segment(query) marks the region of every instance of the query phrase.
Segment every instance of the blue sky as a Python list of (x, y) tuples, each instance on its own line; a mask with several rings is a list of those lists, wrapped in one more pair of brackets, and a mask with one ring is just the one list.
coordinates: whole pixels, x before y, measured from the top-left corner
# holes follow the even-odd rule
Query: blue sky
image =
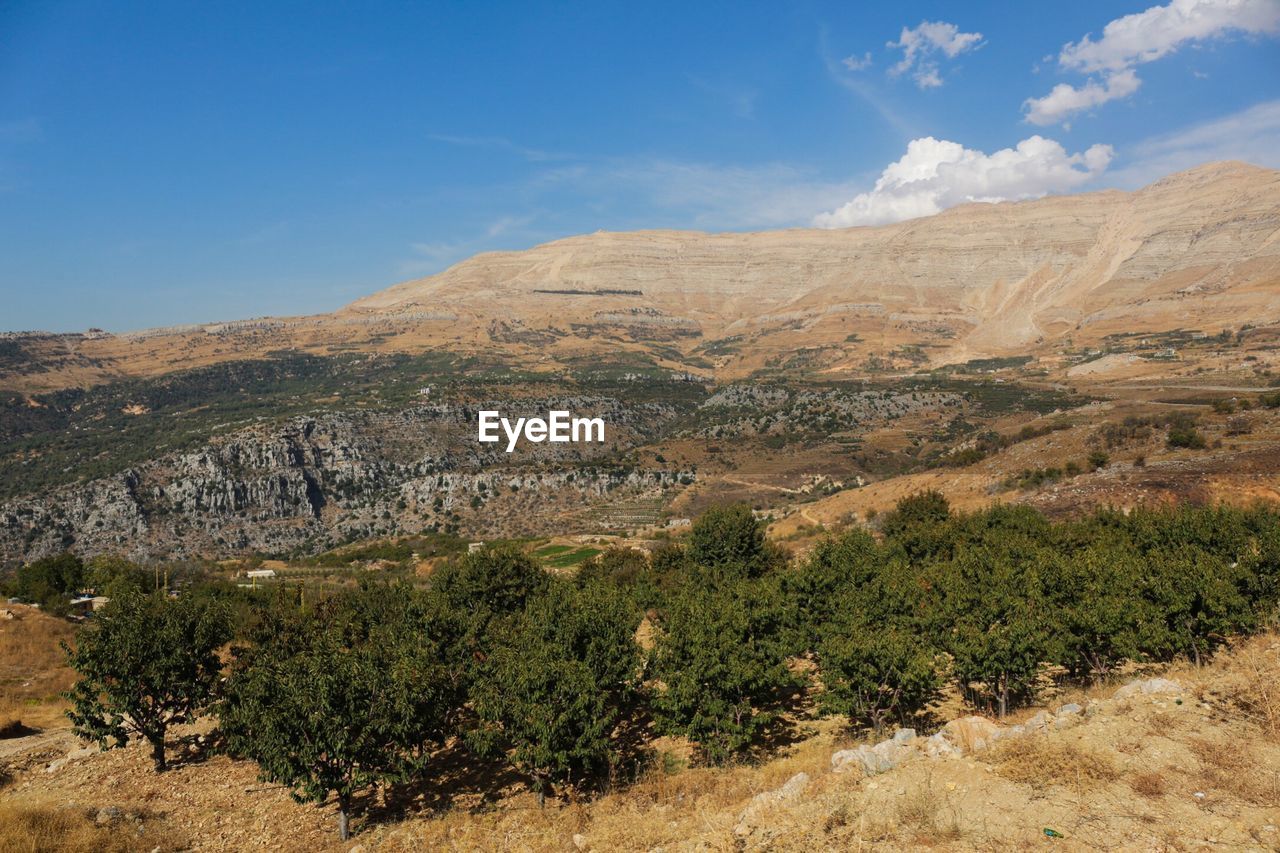
[(1280, 0), (954, 4), (785, 3), (340, 3), (9, 2), (0, 5), (0, 329), (112, 329), (329, 310), (398, 281), (432, 273), (481, 250), (521, 248), (582, 231), (652, 228), (742, 229), (866, 224), (922, 215), (968, 199), (1020, 198), (1108, 186), (1131, 187), (1205, 160), (1236, 157), (1280, 168)]

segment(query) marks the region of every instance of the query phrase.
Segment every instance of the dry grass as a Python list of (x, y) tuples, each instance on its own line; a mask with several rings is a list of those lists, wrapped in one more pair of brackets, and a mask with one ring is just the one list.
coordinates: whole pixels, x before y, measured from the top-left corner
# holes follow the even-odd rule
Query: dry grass
[(1138, 794), (1149, 799), (1158, 799), (1166, 794), (1167, 784), (1163, 774), (1155, 771), (1137, 773), (1129, 781), (1130, 787)]
[[(741, 811), (756, 794), (777, 789), (798, 772), (805, 772), (815, 779), (829, 774), (830, 754), (834, 749), (829, 731), (795, 744), (789, 753), (760, 765), (740, 764), (721, 767), (684, 767), (682, 762), (656, 760), (635, 784), (590, 800), (570, 804), (548, 801), (546, 809), (538, 809), (531, 794), (522, 793), (507, 799), (497, 809), (475, 812), (456, 810), (430, 819), (415, 821), (387, 835), (382, 842), (391, 850), (565, 850), (574, 832), (586, 834), (594, 850), (645, 850), (657, 847), (678, 848), (692, 836), (713, 838), (723, 846), (732, 844), (733, 830)], [(821, 818), (814, 826), (785, 825), (788, 837), (824, 829)], [(855, 812), (832, 818), (833, 829), (844, 822), (857, 823)]]
[(0, 620), (0, 722), (40, 728), (64, 723), (63, 713), (67, 703), (58, 695), (69, 688), (74, 680), (74, 672), (66, 665), (61, 643), (72, 639), (76, 630), (73, 624), (26, 607), (9, 606), (20, 618)]
[(119, 819), (101, 827), (95, 823), (94, 816), (84, 810), (37, 800), (0, 802), (0, 849), (14, 853), (42, 853), (46, 851), (62, 853), (125, 853), (129, 851), (148, 851), (159, 848), (171, 850), (181, 847), (170, 831), (150, 832), (144, 820), (142, 833), (133, 821)]
[(1040, 736), (1028, 736), (1016, 740), (1003, 742), (988, 757), (1001, 775), (1013, 781), (1028, 784), (1036, 788), (1063, 786), (1082, 790), (1119, 779), (1121, 773), (1109, 757), (1072, 744), (1057, 743)]
[(913, 845), (930, 846), (934, 844), (958, 841), (962, 834), (955, 811), (947, 812), (948, 804), (934, 787), (930, 776), (926, 776), (918, 786), (906, 792), (896, 807), (896, 818), (899, 828), (911, 837)]
[(1255, 752), (1247, 741), (1236, 738), (1219, 739), (1195, 738), (1188, 741), (1188, 747), (1200, 764), (1199, 784), (1208, 790), (1228, 793), (1246, 802), (1258, 805), (1271, 805), (1280, 802), (1280, 769), (1260, 762)]
[(1231, 656), (1228, 665), (1235, 677), (1226, 682), (1226, 698), (1242, 715), (1260, 727), (1267, 738), (1280, 743), (1280, 656), (1275, 650), (1277, 639), (1275, 635), (1267, 635), (1248, 642)]

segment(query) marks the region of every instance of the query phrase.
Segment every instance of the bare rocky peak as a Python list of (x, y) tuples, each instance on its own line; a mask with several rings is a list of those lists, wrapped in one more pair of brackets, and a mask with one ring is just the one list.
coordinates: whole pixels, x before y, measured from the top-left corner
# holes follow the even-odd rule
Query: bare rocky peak
[(481, 254), (432, 277), (401, 284), (353, 303), (341, 314), (394, 314), (431, 308), (478, 319), (497, 315), (533, 328), (592, 322), (597, 313), (634, 309), (689, 319), (707, 336), (768, 323), (772, 314), (794, 323), (875, 304), (881, 314), (933, 319), (951, 326), (955, 339), (985, 350), (1015, 349), (1096, 325), (1100, 330), (1114, 323), (1212, 326), (1251, 314), (1251, 321), (1276, 320), (1280, 309), (1280, 173), (1240, 162), (1211, 163), (1166, 178), (1132, 193), (1113, 190), (1014, 203), (963, 205), (938, 215), (880, 227), (711, 234), (679, 231), (601, 232), (559, 240), (524, 251)]

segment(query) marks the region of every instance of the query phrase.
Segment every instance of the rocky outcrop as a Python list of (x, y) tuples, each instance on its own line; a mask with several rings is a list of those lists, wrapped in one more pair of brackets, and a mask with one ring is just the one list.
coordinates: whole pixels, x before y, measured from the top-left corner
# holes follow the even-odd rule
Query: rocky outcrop
[(1131, 681), (1117, 689), (1111, 698), (1100, 702), (1091, 700), (1088, 709), (1076, 703), (1065, 703), (1053, 711), (1040, 711), (1024, 723), (1005, 726), (981, 716), (971, 715), (951, 720), (929, 738), (919, 738), (914, 729), (898, 729), (889, 739), (836, 752), (831, 755), (832, 771), (838, 774), (857, 770), (864, 776), (874, 776), (890, 771), (906, 762), (922, 757), (935, 760), (959, 757), (992, 748), (998, 743), (1076, 725), (1088, 714), (1104, 712), (1123, 706), (1117, 704), (1140, 697), (1180, 696), (1188, 691), (1181, 683), (1162, 678)]
[[(672, 488), (692, 480), (693, 472), (626, 468), (612, 462), (617, 452), (644, 440), (677, 416), (673, 408), (659, 404), (627, 404), (610, 398), (575, 397), (478, 402), (472, 406), (424, 405), (393, 412), (334, 412), (294, 418), (280, 425), (250, 427), (215, 440), (196, 451), (165, 456), (110, 477), (60, 488), (50, 494), (0, 503), (0, 559), (25, 559), (70, 548), (84, 554), (118, 552), (137, 558), (229, 555), (250, 551), (271, 553), (320, 548), (356, 537), (409, 533), (448, 525), (481, 535), (523, 532), (539, 512), (580, 510), (595, 500)], [(476, 410), (494, 408), (512, 416), (543, 414), (554, 408), (606, 419), (606, 443), (522, 444), (513, 455), (475, 441)]]

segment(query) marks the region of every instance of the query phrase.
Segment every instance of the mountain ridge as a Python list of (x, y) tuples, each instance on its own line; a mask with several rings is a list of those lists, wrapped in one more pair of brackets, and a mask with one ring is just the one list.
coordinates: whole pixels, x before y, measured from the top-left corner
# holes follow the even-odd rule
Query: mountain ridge
[(929, 365), (1099, 343), (1109, 335), (1191, 328), (1207, 331), (1280, 322), (1280, 172), (1235, 161), (1210, 163), (1160, 179), (1136, 191), (1107, 190), (1013, 202), (964, 204), (931, 216), (881, 226), (714, 233), (670, 229), (576, 235), (518, 251), (480, 253), (434, 275), (395, 284), (328, 314), (262, 318), (113, 335), (5, 336), (15, 357), (0, 361), (0, 388), (47, 390), (291, 350), (314, 353), (447, 351), (501, 357), (518, 364), (543, 365), (625, 351), (730, 377), (749, 375), (803, 350), (822, 349), (810, 359), (823, 371), (852, 374), (901, 347), (923, 348)]

